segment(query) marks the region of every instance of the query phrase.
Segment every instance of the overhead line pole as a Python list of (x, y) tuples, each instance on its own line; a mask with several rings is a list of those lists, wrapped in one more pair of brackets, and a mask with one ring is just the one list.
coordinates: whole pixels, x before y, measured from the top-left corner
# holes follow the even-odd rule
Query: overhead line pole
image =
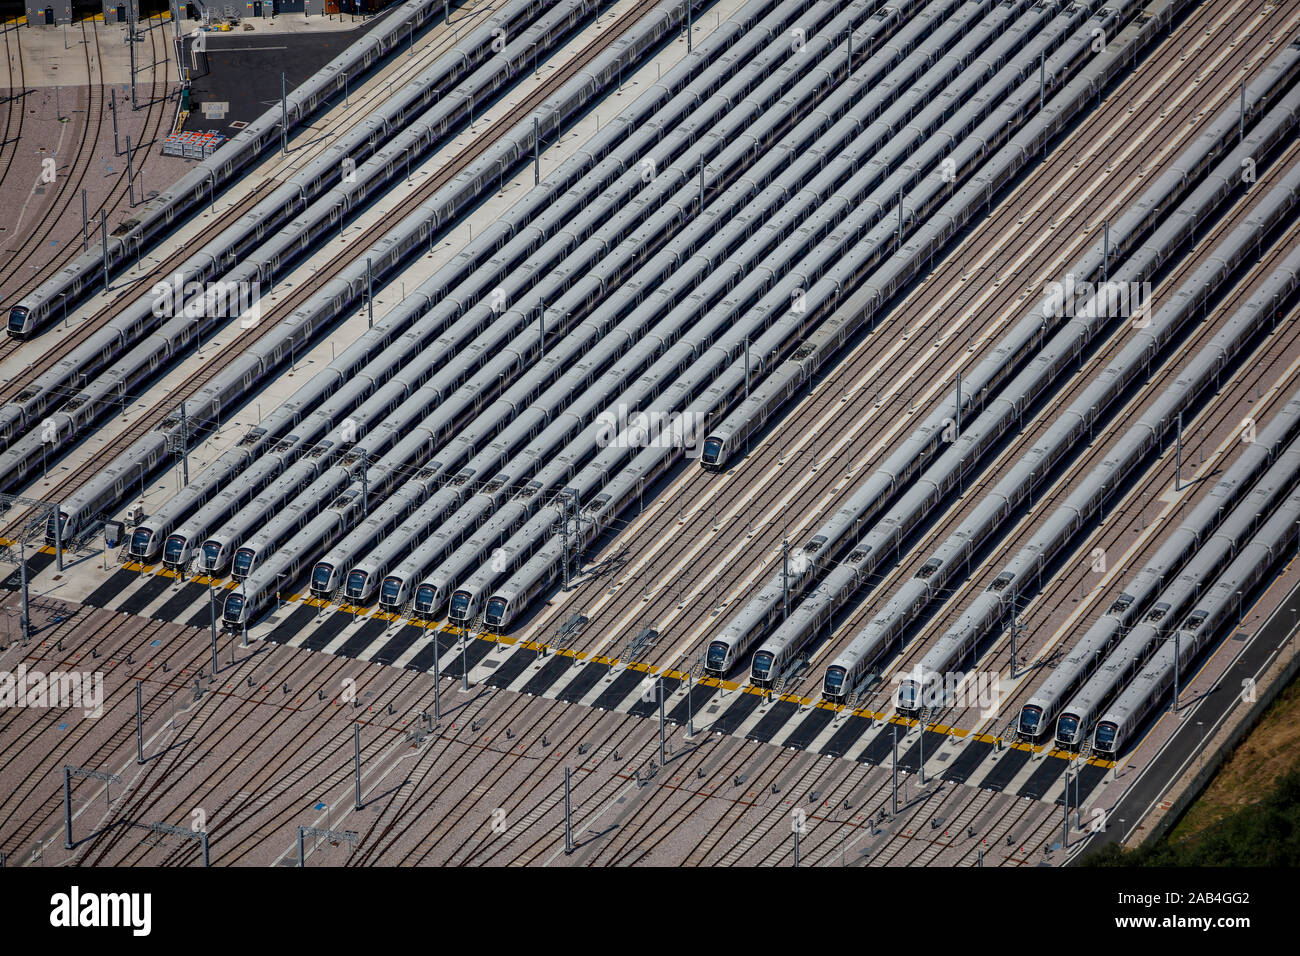
[(129, 193), (129, 202), (132, 207), (136, 204), (134, 189), (134, 175), (133, 160), (131, 142), (131, 137), (128, 133), (126, 137), (126, 151), (128, 171)]
[(286, 75), (283, 71), (281, 75), (282, 83), (282, 118), (281, 131), (282, 153), (287, 154), (288, 150), (287, 143), (287, 80)]
[(361, 768), (360, 745), (360, 723), (354, 723), (354, 754), (355, 776), (355, 800), (354, 809), (358, 811), (362, 810), (361, 793)]
[(565, 847), (564, 851), (566, 855), (571, 855), (573, 851), (571, 816), (571, 769), (566, 765), (564, 783), (564, 804), (565, 820), (564, 824), (565, 834)]
[(658, 680), (659, 728), (659, 736), (660, 766), (666, 765), (666, 730), (665, 707), (665, 689), (662, 676)]
[(27, 569), (25, 555), (25, 539), (20, 531), (20, 585), (21, 589), (20, 608), (20, 631), (24, 645), (30, 640), (29, 595)]
[(686, 698), (687, 710), (687, 737), (688, 739), (694, 736), (693, 720), (692, 697), (693, 667), (687, 671), (687, 694)]
[(130, 85), (131, 102), (133, 111), (138, 109), (136, 90), (136, 79), (134, 30), (132, 29), (127, 38), (129, 51)]
[(101, 209), (101, 232), (102, 254), (102, 267), (105, 290), (106, 294), (110, 290), (109, 275), (109, 270), (106, 221), (106, 209)]
[(297, 839), (298, 861), (299, 868), (303, 868), (305, 864), (305, 849), (304, 840), (305, 836), (310, 835), (340, 842), (347, 842), (355, 847), (359, 840), (359, 835), (354, 831), (336, 831), (328, 829), (304, 826), (299, 826)]
[(368, 312), (368, 328), (373, 328), (373, 284), (372, 261), (371, 257), (367, 257), (366, 262), (367, 302)]
[(898, 795), (898, 754), (897, 725), (893, 725), (892, 730), (892, 802), (893, 812), (895, 815), (899, 812)]
[(440, 650), (437, 637), (437, 630), (434, 633), (434, 659), (432, 668), (434, 680), (434, 721), (439, 722), (441, 718), (440, 709), (440, 691), (439, 687), (440, 679), (440, 670), (439, 666), (440, 656)]
[(137, 679), (136, 688), (136, 725), (137, 747), (137, 764), (141, 765), (145, 762), (143, 752), (143, 728), (142, 705), (142, 681)]

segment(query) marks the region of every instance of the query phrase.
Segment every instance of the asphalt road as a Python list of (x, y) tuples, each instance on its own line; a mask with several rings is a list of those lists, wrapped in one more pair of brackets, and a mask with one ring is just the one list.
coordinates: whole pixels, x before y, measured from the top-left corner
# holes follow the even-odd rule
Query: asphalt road
[[(1257, 680), (1279, 653), (1296, 653), (1293, 617), (1289, 610), (1300, 598), (1299, 584), (1284, 599), (1253, 640), (1247, 644), (1212, 690), (1194, 703), (1195, 711), (1184, 704), (1184, 718), (1156, 757), (1139, 771), (1139, 776), (1112, 810), (1110, 818), (1113, 822), (1105, 831), (1092, 837), (1075, 855), (1085, 849), (1128, 839), (1194, 757), (1199, 753), (1203, 740), (1217, 732), (1225, 718), (1238, 702), (1243, 681), (1249, 678)], [(1291, 646), (1283, 646), (1289, 635)], [(1225, 639), (1232, 642), (1233, 634)]]
[[(198, 55), (198, 71), (191, 76), (192, 111), (184, 126), (187, 131), (215, 131), (230, 137), (271, 107), (278, 107), (281, 100), (281, 72), (286, 75), (287, 89), (292, 91), (374, 26), (376, 21), (370, 20), (347, 32), (324, 31), (317, 33), (242, 34), (238, 32), (207, 34), (207, 51)], [(199, 108), (203, 102), (224, 102), (230, 105), (223, 119), (207, 119)], [(192, 38), (185, 38), (185, 65), (192, 68), (194, 62), (190, 52)]]

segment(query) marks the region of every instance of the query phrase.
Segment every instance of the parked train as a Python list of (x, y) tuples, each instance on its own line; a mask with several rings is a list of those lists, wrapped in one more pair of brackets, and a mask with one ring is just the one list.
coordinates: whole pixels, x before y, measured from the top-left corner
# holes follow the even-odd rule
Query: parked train
[[(866, 576), (855, 565), (871, 556), (871, 546), (850, 547), (858, 531), (880, 516), (929, 461), (945, 447), (944, 437), (954, 416), (955, 398), (938, 408), (908, 440), (800, 550), (810, 558), (787, 585), (776, 577), (733, 619), (708, 649), (705, 666), (715, 673), (724, 673), (781, 619), (783, 600), (797, 601), (825, 567), (833, 568), (826, 588), (819, 588), (815, 597), (821, 607), (802, 605), (792, 615), (799, 615), (801, 633), (782, 636), (782, 653), (793, 656), (829, 617), (835, 603), (852, 593)], [(1014, 174), (1026, 152), (1035, 152), (1071, 114), (1068, 109), (1086, 106), (1098, 84), (1104, 85), (1119, 72), (1129, 49), (1150, 37), (1151, 21), (1121, 32), (1115, 44), (1116, 61), (1090, 61), (1076, 79), (1063, 84), (1062, 105), (1028, 127), (998, 154), (1001, 164), (995, 172), (975, 174), (973, 182), (980, 186), (975, 196), (991, 197), (1004, 178)], [(835, 316), (802, 347), (791, 366), (800, 377), (798, 362), (812, 355), (832, 354), (844, 337), (870, 323), (875, 312), (910, 275), (908, 263), (895, 260), (887, 264), (883, 276), (853, 294)], [(970, 388), (962, 389), (962, 410), (956, 417), (970, 417), (993, 392), (1040, 344), (1048, 323), (1037, 313), (1017, 326), (1008, 340), (977, 368)], [(939, 495), (958, 485), (975, 460), (976, 447), (963, 435), (950, 457), (954, 465), (940, 485), (926, 483), (913, 489), (917, 497)], [(1157, 217), (1148, 207), (1130, 217), (1125, 230), (1111, 229), (1117, 249), (1137, 242), (1154, 224)], [(1084, 276), (1100, 275), (1100, 248), (1093, 249), (1075, 271)], [(899, 525), (887, 552), (891, 554), (912, 527)], [(923, 500), (903, 512), (923, 515), (931, 503)], [(1180, 180), (1171, 178), (1164, 183), (1164, 196), (1174, 191)], [(740, 407), (739, 415), (749, 415), (756, 393)], [(844, 678), (844, 671), (832, 668), (829, 679)], [(963, 168), (959, 143), (957, 168)]]
[[(1148, 611), (1167, 580), (1173, 580), (1244, 499), (1245, 514), (1271, 511), (1277, 500), (1300, 475), (1300, 445), (1287, 448), (1300, 434), (1300, 393), (1296, 394), (1259, 433), (1222, 477), (1126, 586), (1110, 608), (1085, 632), (1022, 707), (1015, 727), (1020, 736), (1034, 741), (1053, 730), (1062, 707), (1098, 669), (1127, 632)], [(1079, 719), (1077, 713), (1061, 744), (1076, 745), (1079, 741)]]
[[(172, 225), (212, 200), (216, 190), (222, 188), (280, 142), (282, 119), (279, 103), (240, 130), (224, 146), (198, 164), (165, 191), (133, 211), (129, 221), (114, 229), (108, 237), (107, 256), (102, 245), (78, 257), (11, 308), (6, 329), (12, 337), (27, 338), (51, 323), (62, 321), (72, 308), (103, 283), (105, 258), (111, 273), (138, 258), (143, 250), (171, 231)], [(297, 128), (331, 97), (342, 94), (348, 81), (355, 85), (374, 66), (445, 9), (442, 0), (408, 0), (288, 96), (286, 101), (289, 129)]]
[[(367, 267), (360, 261), (323, 286), (311, 299), (263, 336), (192, 400), (203, 418), (211, 422), (308, 343), (320, 326), (327, 325), (361, 298), (367, 287)], [(533, 128), (518, 128), (492, 146), (465, 171), (399, 225), (374, 248), (372, 259), (376, 275), (384, 276), (416, 250), (424, 248), (434, 234), (494, 186), (513, 165), (530, 154)], [(636, 62), (648, 54), (671, 27), (681, 10), (677, 7), (644, 18), (580, 72), (558, 95), (541, 108), (541, 136), (553, 135), (558, 126), (582, 110), (597, 92), (629, 62)], [(122, 472), (137, 478), (155, 463), (146, 452), (150, 437), (115, 460)], [(0, 461), (0, 474), (31, 467), (33, 450), (29, 444), (9, 451)], [(113, 489), (92, 481), (77, 497), (94, 500), (102, 511), (102, 501), (111, 500)], [(60, 421), (60, 434), (76, 429), (65, 428)], [(596, 160), (588, 155), (585, 162), (594, 165)]]
[[(1083, 528), (1103, 515), (1108, 501), (1124, 490), (1134, 475), (1174, 440), (1179, 415), (1196, 408), (1205, 395), (1217, 390), (1222, 372), (1250, 350), (1259, 333), (1271, 330), (1279, 312), (1275, 293), (1293, 288), (1295, 276), (1283, 267), (1182, 370), (1175, 382), (1158, 396), (1100, 464), (1079, 479), (1064, 501), (1042, 520), (1038, 530), (919, 663), (920, 675), (901, 681), (896, 701), (902, 713), (915, 713), (931, 695), (933, 684), (958, 668), (1015, 607), (1016, 598), (1037, 587), (1060, 556), (1073, 550)], [(1202, 303), (1219, 287), (1230, 282), (1239, 268), (1255, 260), (1257, 243), (1293, 219), (1300, 194), (1299, 167), (1272, 188), (1249, 218), (1225, 237), (1208, 260), (1195, 270), (1109, 361), (1105, 371), (1085, 387), (1033, 448), (1016, 463), (1001, 470), (1003, 476), (983, 500), (997, 503), (994, 509), (984, 507), (961, 525), (918, 572), (930, 588), (942, 594), (955, 579), (961, 561), (996, 537), (1018, 504), (1029, 502), (1034, 484), (1044, 482), (1054, 464), (1080, 451), (1133, 383), (1146, 378), (1153, 363), (1186, 340), (1186, 330), (1203, 318)], [(1223, 188), (1212, 175), (1194, 194), (1218, 194)], [(929, 595), (917, 592), (908, 611), (912, 617), (920, 613)], [(1242, 155), (1261, 155), (1235, 152), (1224, 161), (1237, 170)]]
[(1097, 721), (1092, 748), (1097, 753), (1115, 757), (1130, 745), (1181, 674), (1184, 682), (1196, 658), (1216, 641), (1225, 628), (1242, 617), (1246, 597), (1254, 594), (1263, 580), (1285, 559), (1293, 557), (1300, 534), (1300, 492), (1296, 492), (1264, 522), (1259, 531), (1177, 625), (1176, 638), (1165, 639), (1146, 664)]

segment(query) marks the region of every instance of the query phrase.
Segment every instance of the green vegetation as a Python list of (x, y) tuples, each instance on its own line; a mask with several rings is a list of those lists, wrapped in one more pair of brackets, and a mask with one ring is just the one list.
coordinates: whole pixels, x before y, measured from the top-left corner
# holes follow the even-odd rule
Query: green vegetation
[(1184, 866), (1197, 867), (1220, 866), (1252, 866), (1291, 867), (1300, 865), (1300, 771), (1293, 770), (1279, 778), (1273, 791), (1259, 801), (1246, 807), (1189, 837), (1176, 841), (1167, 836), (1151, 844), (1132, 850), (1124, 850), (1113, 844), (1085, 856), (1079, 863), (1084, 866)]
[(1112, 844), (1083, 856), (1078, 865), (1087, 866), (1300, 866), (1300, 682), (1293, 681), (1278, 697), (1247, 737), (1239, 744), (1199, 798), (1165, 837), (1131, 851)]

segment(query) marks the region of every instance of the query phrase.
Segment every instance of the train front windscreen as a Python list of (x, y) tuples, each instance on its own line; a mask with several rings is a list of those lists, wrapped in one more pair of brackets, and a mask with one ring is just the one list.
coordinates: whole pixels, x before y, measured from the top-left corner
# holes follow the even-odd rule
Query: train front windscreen
[(417, 612), (427, 613), (432, 611), (436, 594), (436, 589), (431, 585), (420, 585), (415, 591), (414, 605)]
[(1042, 713), (1040, 707), (1027, 705), (1022, 710), (1020, 718), (1020, 732), (1030, 735), (1037, 735), (1039, 731), (1039, 726)]
[(333, 569), (331, 565), (319, 563), (313, 569), (311, 583), (313, 589), (319, 591), (327, 590)]
[(14, 307), (10, 313), (8, 327), (9, 332), (20, 333), (24, 330), (28, 315), (28, 309), (20, 307)]
[(254, 558), (254, 552), (250, 549), (241, 548), (236, 552), (234, 560), (234, 573), (244, 577), (249, 574)]
[(452, 597), (450, 605), (450, 616), (454, 619), (464, 619), (468, 613), (470, 601), (470, 596), (468, 592), (464, 591), (457, 591)]
[(238, 594), (230, 594), (227, 598), (224, 607), (224, 617), (227, 622), (234, 623), (238, 623), (244, 604), (244, 600), (242, 596)]
[(898, 695), (898, 706), (902, 709), (912, 709), (916, 706), (917, 700), (917, 684), (913, 681), (905, 681), (899, 688)]
[(835, 666), (828, 669), (825, 678), (825, 691), (829, 694), (838, 695), (842, 691), (845, 672), (842, 667)]
[(186, 542), (185, 536), (177, 535), (169, 536), (164, 546), (164, 557), (168, 562), (175, 563), (179, 561), (183, 553)]
[(1063, 714), (1058, 723), (1057, 736), (1060, 740), (1068, 742), (1074, 742), (1079, 726), (1079, 720), (1077, 716), (1070, 714)]

